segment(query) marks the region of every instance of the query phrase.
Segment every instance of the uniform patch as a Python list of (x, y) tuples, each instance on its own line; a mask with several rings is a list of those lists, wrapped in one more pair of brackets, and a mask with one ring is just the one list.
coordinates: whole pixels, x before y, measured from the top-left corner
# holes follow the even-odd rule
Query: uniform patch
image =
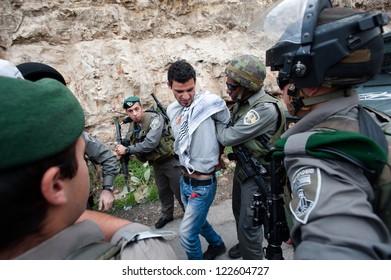
[(83, 133), (84, 137), (88, 140), (94, 143), (96, 143), (96, 139), (90, 135), (86, 133)]
[(250, 125), (256, 123), (260, 118), (258, 113), (254, 110), (250, 110), (244, 117), (244, 124), (246, 125)]
[(161, 124), (160, 119), (158, 118), (154, 118), (152, 121), (150, 126), (152, 130), (155, 130), (159, 128)]
[(306, 167), (301, 169), (300, 169), (294, 174), (291, 187), (292, 189), (292, 199), (290, 203), (290, 209), (296, 220), (306, 225), (310, 214), (316, 205), (319, 198), (319, 195), (321, 188), (320, 184), (321, 180), (321, 176), (320, 172), (318, 168), (310, 168)]

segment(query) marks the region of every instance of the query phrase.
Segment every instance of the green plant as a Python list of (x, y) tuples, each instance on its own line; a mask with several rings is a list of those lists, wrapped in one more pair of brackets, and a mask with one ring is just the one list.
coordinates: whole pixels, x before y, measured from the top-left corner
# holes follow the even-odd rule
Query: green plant
[(226, 168), (225, 168), (228, 173), (234, 173), (236, 165), (236, 162), (234, 161), (230, 161), (228, 158), (228, 154), (233, 153), (233, 149), (232, 146), (229, 146), (224, 148), (223, 157), (224, 160), (226, 165)]
[(130, 183), (137, 203), (141, 203), (146, 201), (150, 201), (148, 197), (150, 193), (149, 188), (155, 184), (152, 174), (152, 170), (151, 166), (147, 163), (142, 163), (139, 161), (129, 161), (129, 168), (131, 176), (130, 177)]
[(132, 207), (136, 205), (137, 205), (137, 203), (135, 199), (134, 194), (130, 192), (124, 198), (118, 199), (115, 200), (113, 206), (114, 209), (123, 209), (126, 207)]
[(233, 152), (233, 150), (232, 146), (228, 146), (224, 148), (224, 154), (228, 155), (228, 154)]
[(117, 175), (113, 182), (115, 189), (122, 190), (116, 194), (115, 199), (114, 208), (123, 208), (135, 205), (141, 203), (147, 203), (155, 201), (158, 199), (158, 195), (153, 176), (153, 170), (147, 162), (143, 163), (137, 160), (130, 160), (128, 164), (129, 176), (129, 183), (130, 192), (127, 191), (125, 179), (124, 175), (122, 174)]
[(150, 186), (149, 188), (149, 192), (147, 198), (147, 202), (150, 203), (157, 201), (159, 199), (158, 195), (158, 191), (156, 186)]
[(101, 166), (97, 165), (96, 165), (90, 161), (88, 161), (88, 165), (87, 163), (88, 168), (90, 183), (90, 195), (92, 195), (94, 199), (94, 204), (93, 209), (97, 208), (96, 197), (100, 198), (99, 197), (102, 186), (102, 173)]
[(125, 182), (125, 178), (123, 174), (120, 174), (116, 176), (113, 181), (113, 184), (115, 188), (119, 188), (123, 189), (124, 188), (126, 183)]

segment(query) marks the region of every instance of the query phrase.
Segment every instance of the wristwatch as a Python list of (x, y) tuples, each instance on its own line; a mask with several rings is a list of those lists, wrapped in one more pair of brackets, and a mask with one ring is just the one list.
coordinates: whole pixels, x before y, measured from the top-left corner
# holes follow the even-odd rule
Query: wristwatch
[(112, 192), (114, 188), (114, 187), (109, 185), (105, 185), (101, 188), (104, 190), (108, 190)]

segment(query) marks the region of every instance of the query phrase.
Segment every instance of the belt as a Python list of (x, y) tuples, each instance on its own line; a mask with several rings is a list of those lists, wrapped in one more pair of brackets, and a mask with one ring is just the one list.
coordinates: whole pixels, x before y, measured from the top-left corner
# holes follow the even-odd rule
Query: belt
[(213, 184), (213, 183), (216, 179), (216, 177), (214, 176), (208, 179), (200, 179), (187, 177), (186, 175), (183, 175), (183, 179), (185, 183), (190, 185), (194, 187), (201, 186), (205, 186)]
[[(188, 170), (191, 172), (193, 173), (191, 174), (202, 175), (214, 175), (215, 172), (214, 171), (209, 173), (204, 173), (190, 169)], [(186, 168), (187, 167), (181, 166), (181, 168), (185, 175), (186, 174), (188, 173), (188, 172)]]

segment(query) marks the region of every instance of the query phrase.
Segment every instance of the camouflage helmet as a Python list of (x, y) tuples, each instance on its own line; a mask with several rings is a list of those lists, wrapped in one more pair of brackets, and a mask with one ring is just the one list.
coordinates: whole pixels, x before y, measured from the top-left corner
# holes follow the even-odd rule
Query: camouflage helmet
[(252, 55), (246, 54), (233, 59), (231, 61), (227, 66), (225, 72), (226, 74), (242, 86), (256, 92), (262, 88), (264, 80), (266, 76), (266, 69), (264, 63), (257, 57)]

